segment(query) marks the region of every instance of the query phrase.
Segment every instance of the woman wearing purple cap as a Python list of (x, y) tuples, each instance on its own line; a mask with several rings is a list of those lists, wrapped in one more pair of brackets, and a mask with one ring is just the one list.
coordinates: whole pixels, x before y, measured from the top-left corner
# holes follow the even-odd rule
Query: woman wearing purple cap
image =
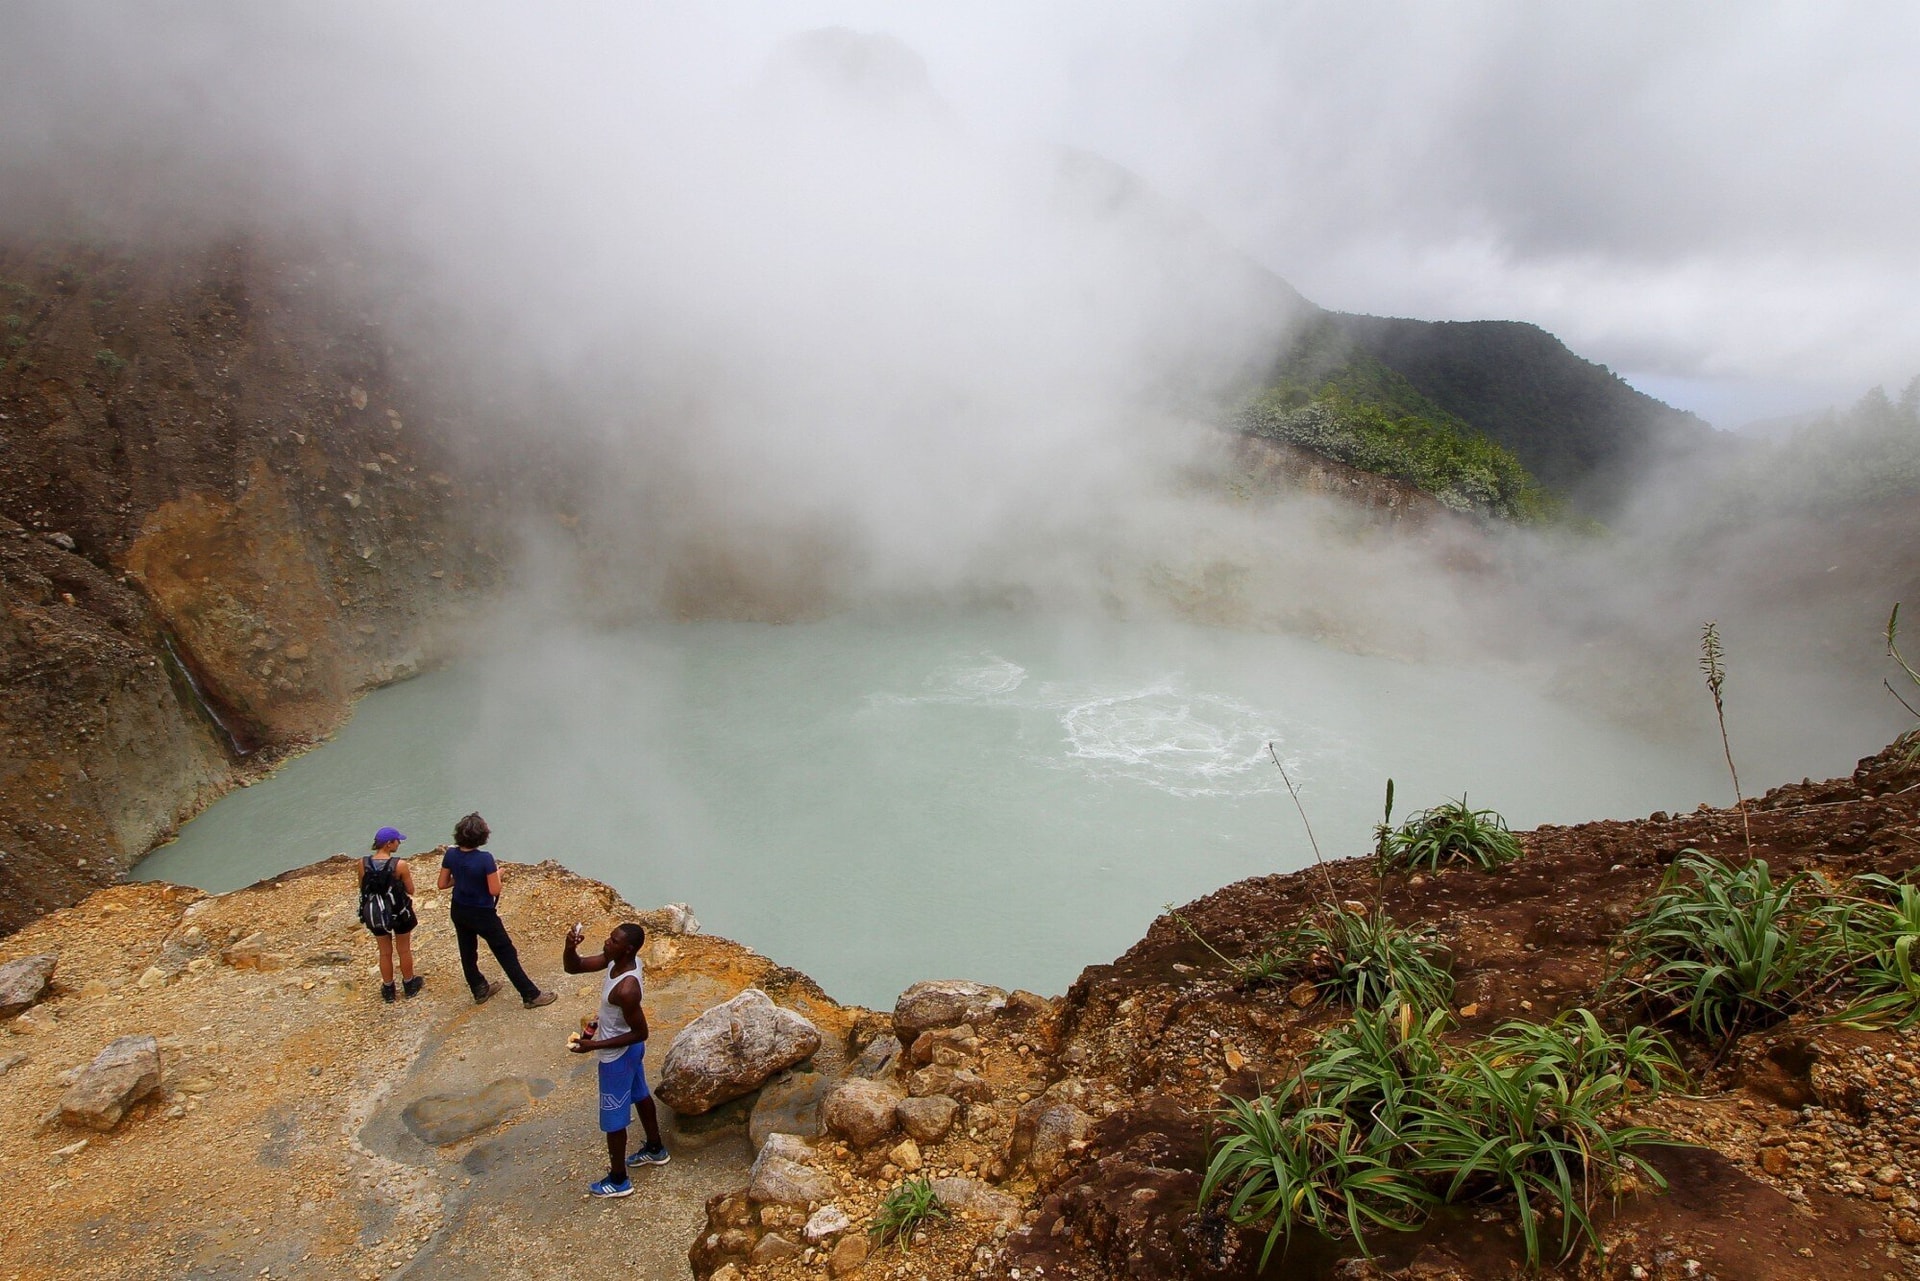
[(381, 994), (384, 1002), (395, 1002), (394, 955), (397, 948), (404, 995), (414, 997), (424, 985), (424, 979), (414, 975), (410, 936), (418, 920), (412, 903), (413, 881), (407, 861), (398, 857), (398, 849), (407, 837), (391, 826), (378, 829), (371, 846), (373, 853), (362, 858), (359, 869), (360, 919), (376, 938), (382, 983)]

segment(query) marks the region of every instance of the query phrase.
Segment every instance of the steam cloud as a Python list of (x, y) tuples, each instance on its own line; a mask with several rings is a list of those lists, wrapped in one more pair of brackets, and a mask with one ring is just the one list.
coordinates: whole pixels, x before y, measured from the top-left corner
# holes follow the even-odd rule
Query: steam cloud
[(1850, 19), (1609, 8), (1584, 15), (1510, 8), (1321, 11), (1261, 6), (968, 7), (945, 15), (851, 5), (800, 15), (789, 6), (71, 5), (18, 7), (0, 53), (0, 227), (81, 209), (86, 231), (141, 238), (238, 229), (339, 243), (391, 277), (409, 337), (532, 429), (605, 450), (594, 507), (605, 575), (656, 601), (674, 570), (834, 597), (967, 591), (1103, 597), (1151, 575), (1197, 584), (1220, 563), (1244, 569), (1234, 622), (1307, 628), (1395, 650), (1498, 650), (1602, 700), (1633, 677), (1598, 682), (1574, 646), (1602, 633), (1620, 663), (1676, 659), (1672, 611), (1696, 623), (1687, 572), (1650, 609), (1636, 570), (1604, 555), (1568, 559), (1519, 542), (1512, 591), (1443, 573), (1448, 548), (1333, 537), (1313, 503), (1271, 509), (1200, 499), (1171, 482), (1215, 445), (1193, 417), (1273, 352), (1299, 302), (1272, 267), (1327, 305), (1430, 316), (1516, 316), (1545, 323), (1582, 351), (1685, 389), (1770, 372), (1806, 390), (1904, 379), (1920, 333), (1905, 283), (1916, 277), (1908, 155), (1852, 123), (1862, 103), (1892, 127), (1914, 116), (1915, 17), (1878, 9), (1867, 55)]

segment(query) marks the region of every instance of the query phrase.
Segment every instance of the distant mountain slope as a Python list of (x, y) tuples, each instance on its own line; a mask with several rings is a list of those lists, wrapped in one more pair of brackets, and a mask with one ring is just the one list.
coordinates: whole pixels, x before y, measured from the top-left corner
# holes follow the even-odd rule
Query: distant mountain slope
[(1604, 366), (1582, 359), (1553, 335), (1535, 325), (1514, 321), (1435, 322), (1327, 312), (1314, 328), (1327, 328), (1311, 341), (1298, 341), (1276, 369), (1276, 382), (1306, 360), (1324, 364), (1341, 352), (1378, 361), (1401, 377), (1429, 401), (1511, 451), (1540, 482), (1571, 499), (1577, 508), (1599, 516), (1618, 504), (1637, 472), (1712, 446), (1716, 434), (1706, 422), (1636, 390)]

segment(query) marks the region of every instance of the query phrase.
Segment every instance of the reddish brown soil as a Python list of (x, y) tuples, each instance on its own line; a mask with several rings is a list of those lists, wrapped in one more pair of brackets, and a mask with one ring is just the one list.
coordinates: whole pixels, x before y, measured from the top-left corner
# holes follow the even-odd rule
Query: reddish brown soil
[[(1067, 997), (1058, 1071), (1123, 1085), (1136, 1101), (1103, 1120), (1083, 1160), (1041, 1193), (1038, 1219), (1015, 1237), (1003, 1262), (1024, 1277), (1493, 1277), (1524, 1271), (1510, 1206), (1444, 1215), (1419, 1233), (1376, 1242), (1382, 1253), (1367, 1264), (1350, 1247), (1300, 1237), (1261, 1274), (1261, 1234), (1239, 1231), (1196, 1208), (1212, 1112), (1223, 1094), (1250, 1095), (1282, 1078), (1340, 1011), (1272, 987), (1248, 989), (1171, 918), (1113, 964), (1088, 969)], [(1672, 1187), (1666, 1195), (1629, 1194), (1605, 1220), (1606, 1258), (1583, 1254), (1546, 1269), (1555, 1276), (1775, 1278), (1915, 1275), (1920, 1157), (1911, 1130), (1916, 1038), (1905, 1034), (1850, 1032), (1806, 1015), (1743, 1038), (1727, 1052), (1683, 1040), (1702, 1092), (1696, 1097), (1665, 1096), (1639, 1118), (1706, 1146), (1669, 1149), (1653, 1159)], [(1371, 901), (1378, 892), (1397, 921), (1433, 923), (1453, 956), (1462, 1034), (1482, 1032), (1509, 1018), (1541, 1017), (1594, 1000), (1611, 940), (1682, 849), (1745, 858), (1739, 813), (1703, 809), (1691, 814), (1540, 829), (1522, 836), (1528, 857), (1498, 874), (1463, 870), (1376, 880), (1367, 861), (1239, 882), (1181, 910), (1196, 931), (1229, 955), (1249, 955), (1312, 904), (1328, 898)], [(1920, 861), (1920, 773), (1889, 749), (1841, 781), (1784, 787), (1751, 804), (1752, 856), (1838, 878), (1868, 871), (1900, 875)]]

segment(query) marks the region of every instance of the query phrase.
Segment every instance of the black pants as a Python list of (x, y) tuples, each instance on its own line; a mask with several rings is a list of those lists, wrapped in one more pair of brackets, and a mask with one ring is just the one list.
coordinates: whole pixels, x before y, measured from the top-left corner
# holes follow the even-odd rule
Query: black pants
[(477, 966), (477, 943), (483, 938), (506, 976), (525, 1001), (540, 995), (540, 990), (526, 974), (519, 961), (517, 951), (497, 911), (491, 908), (475, 908), (455, 904), (450, 907), (450, 919), (455, 931), (463, 974), (471, 990), (478, 994), (487, 985)]

